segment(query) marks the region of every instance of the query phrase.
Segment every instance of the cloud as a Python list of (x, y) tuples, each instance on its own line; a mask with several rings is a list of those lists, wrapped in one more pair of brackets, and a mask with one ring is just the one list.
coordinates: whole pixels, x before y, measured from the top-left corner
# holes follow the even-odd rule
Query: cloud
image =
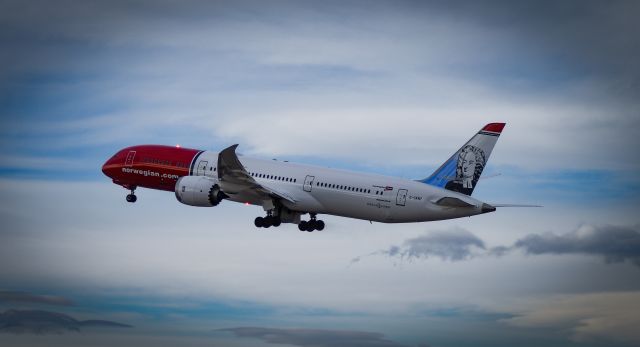
[[(592, 225), (583, 225), (573, 231), (562, 234), (551, 233), (531, 234), (519, 239), (510, 246), (503, 245), (487, 248), (485, 242), (467, 230), (457, 228), (446, 231), (436, 231), (428, 232), (424, 235), (406, 240), (401, 246), (391, 246), (387, 249), (371, 253), (370, 255), (385, 255), (409, 260), (433, 257), (437, 257), (443, 260), (457, 261), (468, 260), (481, 256), (504, 256), (519, 250), (530, 255), (561, 254), (577, 254), (602, 256), (607, 263), (620, 263), (628, 260), (640, 267), (640, 232), (637, 227), (606, 225), (602, 226)], [(351, 263), (359, 262), (362, 257), (355, 257)]]
[[(6, 24), (3, 67), (20, 70), (8, 88), (14, 95), (1, 131), (15, 134), (5, 142), (4, 156), (31, 148), (59, 149), (61, 154), (73, 153), (80, 163), (93, 154), (79, 155), (70, 149), (156, 141), (214, 147), (238, 141), (247, 152), (267, 156), (317, 156), (345, 160), (356, 158), (366, 163), (436, 165), (496, 114), (509, 123), (500, 151), (491, 162), (537, 168), (578, 167), (637, 168), (637, 161), (629, 160), (635, 153), (638, 124), (634, 106), (616, 100), (621, 93), (603, 91), (601, 80), (638, 75), (636, 49), (616, 33), (636, 31), (634, 3), (605, 7), (592, 3), (555, 6), (486, 2), (442, 6), (434, 3), (382, 2), (373, 7), (357, 3), (320, 7), (304, 2), (281, 2), (264, 7), (258, 2), (192, 2), (189, 7), (169, 2), (109, 3), (95, 1), (82, 4), (24, 6), (23, 2), (8, 2), (0, 18)], [(43, 153), (18, 153), (32, 159), (11, 164), (29, 165)], [(74, 124), (64, 132), (47, 124), (60, 122)], [(403, 138), (389, 127), (392, 118)], [(596, 71), (598, 76), (594, 82), (585, 71)], [(577, 65), (593, 67), (574, 71)]]
[[(460, 228), (455, 228), (450, 230), (428, 232), (424, 235), (406, 240), (401, 246), (391, 246), (387, 249), (378, 251), (369, 255), (386, 255), (390, 257), (399, 257), (403, 259), (409, 260), (433, 257), (439, 258), (443, 260), (456, 261), (468, 260), (487, 249), (483, 241), (468, 231)], [(352, 263), (359, 262), (362, 257), (357, 257), (352, 260)]]
[(572, 340), (579, 342), (597, 341), (603, 338), (619, 341), (640, 343), (640, 332), (637, 328), (640, 321), (640, 292), (622, 292), (583, 294), (563, 296), (548, 298), (534, 304), (511, 318), (503, 319), (502, 322), (514, 326), (532, 328), (550, 328), (560, 330), (568, 329), (571, 333)]
[(406, 346), (390, 340), (385, 339), (383, 334), (370, 332), (342, 330), (299, 329), (288, 329), (253, 327), (236, 327), (234, 328), (220, 329), (220, 331), (226, 331), (233, 332), (237, 337), (248, 338), (256, 338), (268, 343), (275, 344), (286, 344), (304, 347), (331, 347), (335, 346), (356, 347), (399, 347)]
[(33, 294), (25, 292), (9, 291), (0, 291), (0, 302), (15, 303), (25, 303), (42, 304), (58, 306), (70, 306), (74, 305), (73, 301), (63, 297), (46, 295), (41, 295)]
[(603, 256), (608, 263), (622, 262), (629, 260), (640, 267), (640, 232), (637, 227), (630, 227), (607, 225), (603, 226), (583, 225), (574, 231), (563, 234), (546, 233), (542, 234), (532, 234), (520, 239), (513, 244), (512, 249), (522, 249), (525, 253), (534, 255), (549, 254), (582, 254)]
[(0, 333), (12, 333), (19, 334), (24, 333), (43, 334), (62, 333), (68, 331), (79, 331), (84, 327), (98, 327), (127, 328), (131, 327), (130, 325), (104, 320), (91, 320), (79, 321), (65, 314), (53, 312), (37, 310), (8, 310), (0, 315)]
[(392, 247), (386, 252), (390, 256), (398, 256), (409, 259), (427, 258), (431, 256), (438, 257), (444, 260), (457, 261), (469, 259), (473, 257), (475, 249), (484, 250), (485, 246), (484, 242), (467, 230), (457, 228), (446, 231), (438, 231), (430, 232), (423, 236), (410, 239), (405, 241), (402, 247)]

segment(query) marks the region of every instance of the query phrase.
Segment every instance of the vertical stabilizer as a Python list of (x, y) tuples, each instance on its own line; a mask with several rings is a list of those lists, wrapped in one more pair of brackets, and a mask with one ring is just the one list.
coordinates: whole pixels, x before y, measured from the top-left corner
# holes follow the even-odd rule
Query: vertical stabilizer
[(479, 179), (493, 149), (506, 123), (490, 123), (485, 126), (463, 146), (457, 151), (429, 177), (421, 181), (421, 182), (468, 195), (471, 195)]

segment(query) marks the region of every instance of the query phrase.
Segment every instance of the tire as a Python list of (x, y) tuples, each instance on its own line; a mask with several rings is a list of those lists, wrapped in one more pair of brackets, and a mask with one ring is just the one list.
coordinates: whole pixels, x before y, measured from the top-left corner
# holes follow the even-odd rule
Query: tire
[(254, 221), (254, 225), (259, 228), (263, 227), (264, 223), (264, 219), (261, 217), (256, 217)]
[(314, 221), (310, 221), (307, 223), (306, 230), (308, 232), (313, 232), (316, 228), (316, 222)]
[(305, 221), (301, 221), (298, 225), (298, 229), (301, 231), (306, 231), (307, 227), (307, 224), (309, 224)]
[(273, 221), (272, 225), (275, 227), (279, 227), (281, 224), (282, 223), (281, 218), (277, 217), (273, 217)]
[(137, 198), (136, 196), (132, 194), (128, 194), (126, 197), (126, 201), (132, 203), (136, 202)]
[(316, 230), (321, 231), (324, 229), (325, 225), (325, 223), (321, 220), (319, 220), (317, 221), (315, 226)]

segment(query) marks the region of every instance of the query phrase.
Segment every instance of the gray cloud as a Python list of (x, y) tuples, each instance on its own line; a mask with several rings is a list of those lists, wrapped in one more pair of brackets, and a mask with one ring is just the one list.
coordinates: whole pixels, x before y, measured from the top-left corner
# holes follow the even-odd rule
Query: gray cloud
[(636, 347), (640, 341), (640, 332), (637, 327), (640, 320), (640, 292), (636, 291), (629, 292), (614, 292), (566, 295), (548, 298), (528, 304), (526, 308), (512, 317), (501, 320), (507, 324), (520, 327), (536, 328), (563, 327), (560, 329), (571, 332), (571, 338), (574, 342), (583, 343), (600, 342), (607, 341), (606, 345), (615, 345), (614, 341), (625, 342)]
[(268, 343), (275, 344), (288, 344), (296, 346), (311, 347), (339, 346), (352, 347), (398, 347), (407, 346), (385, 339), (383, 334), (377, 333), (356, 331), (340, 330), (302, 329), (286, 329), (255, 327), (234, 327), (236, 328), (220, 329), (220, 331), (226, 331), (233, 332), (237, 337), (250, 338), (256, 338)]
[(110, 321), (100, 320), (91, 320), (79, 321), (65, 314), (53, 312), (37, 310), (8, 310), (0, 315), (0, 333), (9, 333), (20, 334), (24, 333), (43, 334), (57, 334), (69, 331), (74, 331), (78, 332), (82, 327), (98, 327), (127, 328), (132, 327), (129, 325)]
[[(376, 2), (376, 6), (355, 2), (316, 6), (310, 2), (278, 2), (265, 6), (259, 2), (190, 2), (189, 7), (172, 2), (109, 2), (99, 1), (50, 3), (43, 1), (34, 6), (18, 1), (4, 1), (0, 12), (2, 56), (0, 74), (13, 76), (0, 80), (16, 105), (34, 105), (29, 112), (7, 110), (1, 132), (12, 134), (3, 147), (11, 168), (41, 161), (39, 156), (15, 155), (16, 149), (41, 148), (40, 139), (46, 139), (46, 147), (62, 149), (158, 140), (212, 147), (238, 141), (252, 154), (285, 156), (310, 155), (375, 162), (434, 165), (443, 159), (440, 151), (449, 152), (482, 124), (473, 108), (485, 115), (508, 115), (509, 133), (517, 140), (492, 161), (524, 166), (610, 168), (628, 167), (637, 141), (636, 104), (619, 103), (620, 90), (638, 86), (638, 45), (628, 44), (638, 30), (636, 2), (568, 2), (496, 1), (468, 2)], [(424, 141), (423, 134), (436, 120), (443, 129), (460, 129), (465, 135), (432, 134), (433, 141)], [(404, 128), (404, 141), (397, 141), (388, 128), (388, 118), (413, 126)], [(558, 122), (564, 127), (546, 126)], [(295, 125), (314, 123), (314, 127)], [(370, 141), (372, 132), (378, 141)]]
[[(584, 225), (575, 230), (564, 234), (547, 233), (539, 234), (530, 234), (516, 241), (510, 246), (499, 246), (487, 248), (482, 240), (464, 229), (456, 229), (445, 231), (428, 232), (426, 235), (406, 240), (402, 246), (392, 246), (385, 250), (380, 250), (369, 255), (375, 255), (380, 254), (408, 260), (435, 257), (445, 260), (456, 261), (467, 260), (480, 256), (503, 256), (518, 250), (530, 255), (557, 254), (577, 254), (602, 256), (608, 264), (629, 261), (640, 267), (640, 232), (636, 227), (606, 225), (602, 226)], [(351, 263), (359, 262), (362, 257), (355, 257)]]
[[(468, 231), (460, 228), (456, 228), (451, 230), (429, 232), (425, 235), (405, 240), (402, 246), (392, 246), (385, 250), (381, 250), (370, 254), (371, 255), (379, 254), (409, 260), (424, 258), (435, 257), (445, 260), (454, 261), (458, 261), (470, 259), (480, 252), (483, 253), (486, 247), (483, 241)], [(352, 260), (353, 263), (360, 261), (362, 257), (357, 257)]]
[(640, 232), (637, 227), (627, 227), (607, 225), (603, 226), (584, 225), (574, 231), (564, 234), (556, 234), (550, 233), (529, 235), (515, 242), (512, 248), (524, 250), (528, 254), (583, 254), (603, 256), (608, 263), (631, 261), (640, 267)]
[(59, 306), (71, 306), (74, 304), (73, 301), (63, 297), (47, 295), (39, 295), (25, 292), (13, 291), (0, 291), (0, 302), (17, 303), (24, 303), (41, 304)]

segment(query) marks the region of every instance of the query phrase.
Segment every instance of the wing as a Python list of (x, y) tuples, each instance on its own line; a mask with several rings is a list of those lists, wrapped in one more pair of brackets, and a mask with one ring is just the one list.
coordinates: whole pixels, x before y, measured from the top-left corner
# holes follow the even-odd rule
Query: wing
[(225, 149), (219, 153), (217, 167), (219, 183), (222, 190), (227, 194), (247, 193), (248, 192), (252, 193), (262, 200), (269, 200), (273, 198), (277, 198), (286, 200), (294, 204), (297, 201), (287, 194), (263, 183), (259, 183), (249, 174), (240, 161), (235, 151), (239, 144), (235, 144)]

